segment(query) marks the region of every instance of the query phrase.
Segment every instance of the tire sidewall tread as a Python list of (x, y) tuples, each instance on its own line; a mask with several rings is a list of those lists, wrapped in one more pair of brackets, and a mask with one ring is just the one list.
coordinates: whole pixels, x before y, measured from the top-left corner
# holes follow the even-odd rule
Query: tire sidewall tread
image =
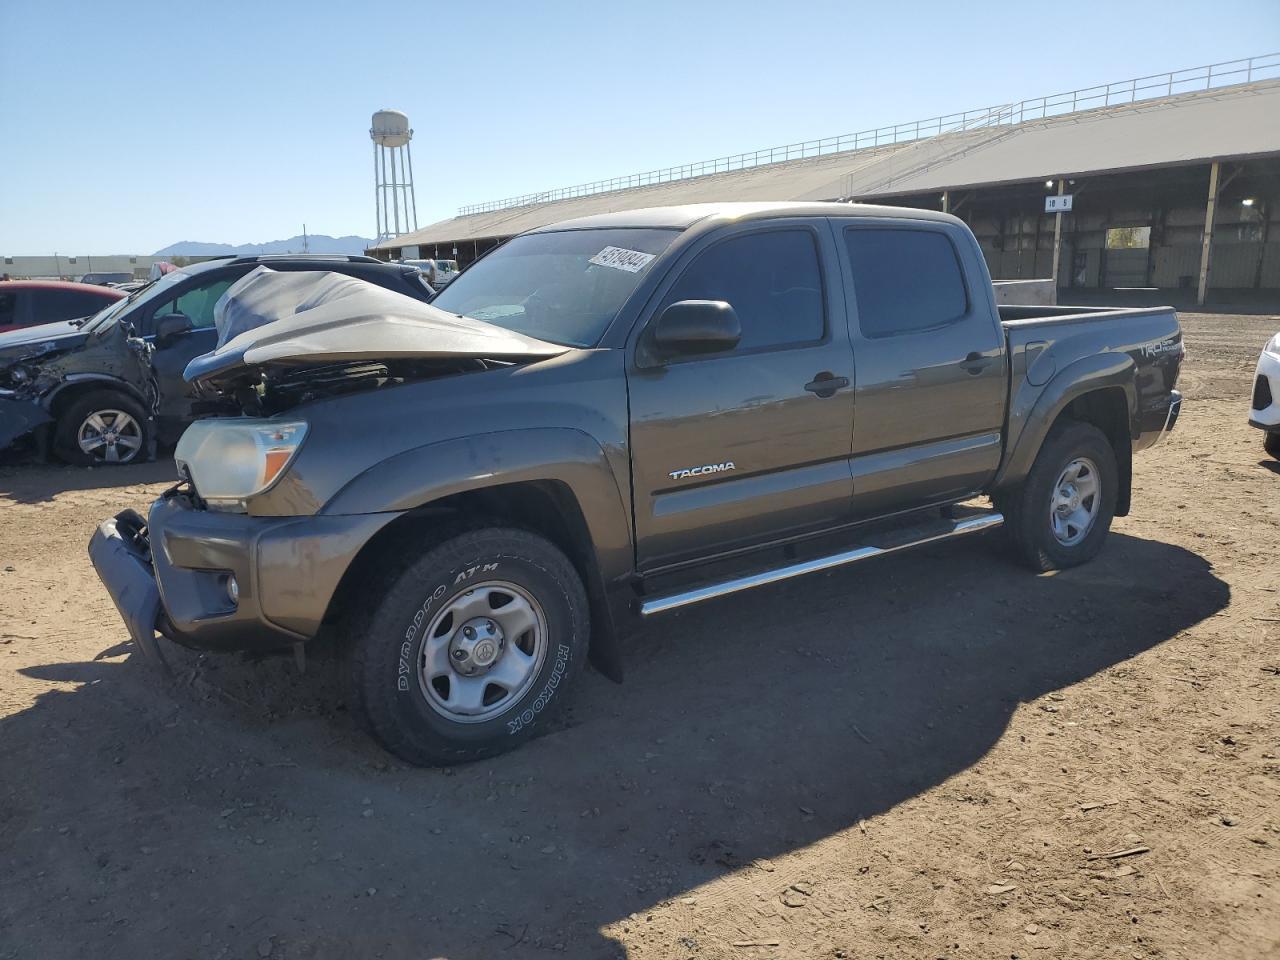
[(1280, 459), (1280, 431), (1267, 431), (1264, 435), (1264, 441), (1263, 446), (1267, 454), (1276, 459)]
[[(380, 597), (352, 624), (351, 673), (354, 700), (371, 731), (394, 755), (416, 765), (440, 765), (470, 761), (507, 751), (545, 729), (562, 708), (586, 660), (590, 621), (586, 594), (575, 568), (560, 550), (540, 536), (514, 528), (488, 528), (464, 532), (429, 549), (420, 558), (383, 576), (372, 596)], [(422, 693), (417, 670), (426, 629), (434, 613), (473, 583), (495, 578), (516, 583), (536, 596), (547, 619), (547, 653), (534, 681), (516, 704), (496, 718), (473, 724), (452, 722), (435, 711)]]
[[(73, 400), (57, 419), (54, 435), (54, 449), (60, 458), (68, 463), (79, 466), (102, 466), (106, 467), (125, 466), (141, 462), (146, 458), (151, 436), (151, 425), (142, 404), (128, 394), (118, 390), (102, 389), (88, 392)], [(121, 409), (133, 416), (139, 425), (142, 444), (137, 452), (129, 461), (112, 462), (93, 458), (79, 448), (77, 436), (79, 427), (91, 411), (106, 409)]]
[[(1114, 514), (1118, 490), (1118, 470), (1114, 451), (1105, 434), (1093, 424), (1068, 419), (1055, 425), (1048, 434), (1026, 479), (1016, 491), (1001, 498), (999, 502), (1005, 509), (1007, 533), (1021, 559), (1033, 569), (1041, 572), (1072, 567), (1086, 562), (1096, 556), (1105, 542)], [(1079, 456), (1089, 457), (1101, 473), (1099, 512), (1090, 531), (1083, 541), (1073, 546), (1063, 546), (1054, 536), (1049, 518), (1050, 500), (1058, 477), (1069, 462)]]

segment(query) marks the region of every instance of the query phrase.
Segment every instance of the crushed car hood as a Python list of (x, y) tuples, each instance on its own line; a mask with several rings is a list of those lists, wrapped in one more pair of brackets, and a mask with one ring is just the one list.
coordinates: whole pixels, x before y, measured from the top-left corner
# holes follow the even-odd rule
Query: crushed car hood
[(0, 333), (0, 360), (41, 353), (48, 350), (74, 346), (86, 339), (88, 335), (73, 321), (62, 321), (53, 323), (43, 324)]
[(561, 355), (570, 348), (529, 337), (480, 321), (452, 314), (362, 280), (326, 271), (279, 272), (260, 266), (230, 287), (215, 306), (215, 324), (219, 333), (217, 349), (192, 360), (184, 372), (186, 381), (215, 383), (236, 376), (243, 367), (335, 363), (368, 360), (433, 359), (533, 360)]

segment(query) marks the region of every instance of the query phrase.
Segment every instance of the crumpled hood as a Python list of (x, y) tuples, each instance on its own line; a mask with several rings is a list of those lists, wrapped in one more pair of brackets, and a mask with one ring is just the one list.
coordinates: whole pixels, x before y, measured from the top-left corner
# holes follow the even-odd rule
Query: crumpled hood
[(215, 306), (215, 324), (219, 333), (217, 349), (190, 361), (183, 375), (188, 382), (222, 380), (246, 366), (318, 364), (374, 360), (454, 358), (462, 359), (529, 360), (565, 354), (569, 348), (511, 332), (484, 322), (452, 314), (365, 281), (326, 271), (277, 272), (261, 265), (229, 288)]
[(76, 326), (74, 321), (61, 321), (52, 323), (37, 325), (0, 333), (0, 362), (38, 354), (50, 350), (72, 347), (83, 341), (87, 336), (80, 327)]

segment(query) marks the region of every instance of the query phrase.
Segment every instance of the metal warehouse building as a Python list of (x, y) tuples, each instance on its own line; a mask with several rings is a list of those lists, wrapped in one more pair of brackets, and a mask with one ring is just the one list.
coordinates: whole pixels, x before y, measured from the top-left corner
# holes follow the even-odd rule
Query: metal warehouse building
[[(369, 252), (382, 258), (453, 257), (463, 265), (521, 231), (580, 216), (652, 206), (738, 200), (846, 200), (947, 210), (965, 220), (978, 236), (994, 279), (1056, 277), (1062, 300), (1088, 301), (1092, 291), (1137, 290), (1174, 302), (1271, 302), (1280, 292), (1280, 53), (959, 113), (466, 207), (457, 216), (385, 242)], [(1046, 213), (1046, 197), (1070, 195), (1070, 213)]]

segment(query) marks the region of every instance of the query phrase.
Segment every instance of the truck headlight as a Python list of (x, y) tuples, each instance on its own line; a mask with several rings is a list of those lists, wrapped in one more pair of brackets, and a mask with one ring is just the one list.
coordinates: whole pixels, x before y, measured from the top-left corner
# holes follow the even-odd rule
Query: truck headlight
[(237, 418), (199, 420), (190, 425), (179, 440), (174, 455), (180, 471), (184, 471), (211, 510), (244, 512), (246, 499), (267, 489), (284, 473), (305, 438), (308, 428), (306, 422), (265, 419)]
[(1280, 334), (1277, 334), (1269, 341), (1264, 349), (1265, 352), (1280, 356)]

